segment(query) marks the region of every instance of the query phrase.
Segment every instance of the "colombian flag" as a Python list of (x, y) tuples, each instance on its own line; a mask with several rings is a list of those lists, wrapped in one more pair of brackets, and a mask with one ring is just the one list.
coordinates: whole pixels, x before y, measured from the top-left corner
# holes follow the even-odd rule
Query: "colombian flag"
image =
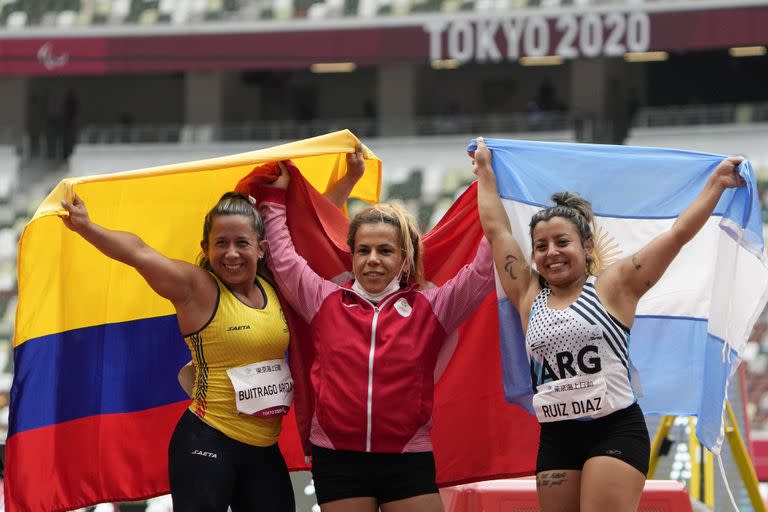
[[(198, 253), (204, 216), (224, 192), (230, 190), (259, 163), (292, 158), (312, 186), (322, 193), (346, 173), (345, 153), (353, 152), (358, 139), (347, 130), (245, 154), (129, 172), (63, 180), (47, 197), (25, 229), (20, 240), (18, 269), (19, 299), (13, 344), (15, 369), (6, 455), (5, 502), (8, 511), (44, 511), (67, 510), (101, 502), (131, 500), (168, 493), (167, 458), (168, 441), (178, 418), (190, 402), (175, 380), (178, 370), (191, 358), (181, 336), (171, 303), (155, 294), (135, 270), (104, 256), (62, 224), (60, 201), (78, 194), (86, 203), (93, 221), (109, 228), (137, 233), (148, 244), (171, 258), (194, 262)], [(381, 188), (381, 162), (365, 147), (366, 172), (353, 191), (352, 196), (375, 204)], [(306, 467), (292, 417), (285, 420), (281, 446), (292, 470)]]

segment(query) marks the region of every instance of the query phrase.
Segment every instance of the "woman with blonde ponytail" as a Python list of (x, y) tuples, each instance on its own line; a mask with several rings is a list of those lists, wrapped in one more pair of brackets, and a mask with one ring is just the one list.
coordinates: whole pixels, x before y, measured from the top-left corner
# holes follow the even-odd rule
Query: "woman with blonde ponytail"
[[(342, 286), (320, 278), (296, 252), (286, 225), (285, 193), (290, 175), (284, 169), (276, 183), (262, 194), (260, 209), (264, 217), (268, 242), (270, 268), (286, 300), (307, 322), (316, 356), (311, 371), (315, 407), (310, 436), (315, 488), (322, 512), (334, 512), (439, 512), (443, 510), (435, 481), (435, 468), (430, 435), (435, 369), (439, 349), (450, 333), (471, 315), (493, 288), (492, 261), (488, 243), (482, 242), (474, 261), (441, 287), (425, 289), (422, 264), (423, 250), (415, 219), (398, 205), (385, 204), (369, 207), (355, 215), (349, 226), (348, 244), (352, 255), (352, 280)], [(359, 173), (365, 167), (360, 147), (348, 156), (347, 167)]]

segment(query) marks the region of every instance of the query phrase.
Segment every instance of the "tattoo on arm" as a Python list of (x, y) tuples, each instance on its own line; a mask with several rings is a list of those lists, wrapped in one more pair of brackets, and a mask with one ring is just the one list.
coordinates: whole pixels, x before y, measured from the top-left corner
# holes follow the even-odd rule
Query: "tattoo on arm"
[[(635, 270), (640, 270), (642, 266), (642, 264), (638, 261), (637, 256), (637, 254), (633, 254), (631, 260)], [(646, 286), (649, 290), (655, 284), (649, 280), (648, 279), (645, 283)]]
[(504, 269), (508, 274), (512, 280), (516, 280), (517, 276), (513, 272), (512, 266), (514, 262), (518, 261), (518, 258), (513, 255), (507, 255), (505, 258), (505, 262)]
[(536, 475), (537, 487), (550, 487), (559, 486), (563, 484), (567, 481), (566, 473), (562, 472), (543, 472)]

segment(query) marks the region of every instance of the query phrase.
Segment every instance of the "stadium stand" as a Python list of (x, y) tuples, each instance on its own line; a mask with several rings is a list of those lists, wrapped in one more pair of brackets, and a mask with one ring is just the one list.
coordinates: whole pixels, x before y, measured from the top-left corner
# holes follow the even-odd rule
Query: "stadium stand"
[[(18, 181), (19, 158), (15, 147), (7, 145), (0, 145), (0, 203), (9, 201), (12, 193), (15, 189)], [(3, 221), (0, 218), (0, 223)]]
[(580, 8), (594, 6), (658, 4), (661, 0), (524, 0), (7, 0), (1, 3), (0, 26), (15, 31), (27, 27), (57, 27), (61, 28), (112, 25), (181, 25), (193, 23), (228, 22), (337, 18), (344, 17), (406, 16), (412, 14), (466, 12), (503, 12), (511, 9), (564, 8)]

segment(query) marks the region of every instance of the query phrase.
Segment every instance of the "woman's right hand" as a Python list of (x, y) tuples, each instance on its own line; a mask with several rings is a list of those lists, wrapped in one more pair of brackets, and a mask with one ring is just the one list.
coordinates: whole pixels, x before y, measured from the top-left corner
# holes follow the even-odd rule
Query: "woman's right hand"
[(66, 227), (80, 235), (91, 223), (85, 204), (79, 196), (75, 194), (71, 203), (65, 200), (61, 200), (61, 205), (70, 215), (61, 217)]
[(278, 164), (280, 169), (280, 174), (278, 177), (271, 185), (275, 187), (283, 189), (287, 189), (290, 182), (290, 175), (284, 162), (279, 160)]
[(365, 161), (361, 142), (355, 145), (355, 152), (346, 154), (347, 174), (356, 184), (363, 175), (365, 170)]
[(477, 137), (477, 149), (470, 155), (473, 159), (473, 173), (478, 176), (481, 169), (487, 169), (491, 170), (492, 153), (485, 143), (483, 137)]

